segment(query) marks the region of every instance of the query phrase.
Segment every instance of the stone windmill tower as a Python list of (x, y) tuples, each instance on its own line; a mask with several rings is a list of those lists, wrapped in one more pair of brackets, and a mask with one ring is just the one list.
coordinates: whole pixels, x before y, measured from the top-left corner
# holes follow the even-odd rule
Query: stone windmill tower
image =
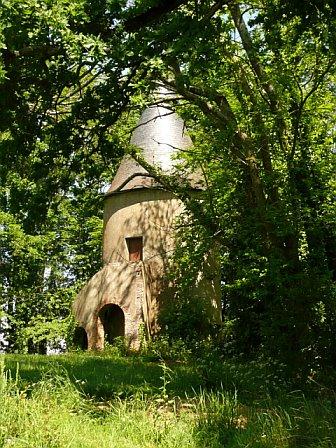
[[(80, 326), (84, 329), (89, 349), (103, 349), (105, 339), (111, 343), (116, 336), (125, 336), (130, 346), (136, 349), (140, 343), (140, 327), (144, 328), (149, 335), (157, 332), (157, 316), (165, 302), (173, 299), (173, 290), (167, 279), (170, 258), (174, 248), (175, 219), (183, 209), (182, 203), (170, 192), (166, 191), (131, 156), (125, 156), (122, 161), (109, 189), (105, 197), (103, 247), (103, 257), (104, 267), (92, 277), (79, 293), (73, 305), (74, 314)], [(191, 146), (191, 140), (186, 133), (183, 120), (165, 106), (152, 105), (144, 111), (137, 126), (132, 135), (131, 143), (142, 149), (142, 154), (146, 161), (161, 168), (165, 173), (173, 170), (175, 157), (179, 149), (184, 149)], [(219, 278), (201, 281), (202, 295), (207, 297), (207, 305), (215, 321), (220, 321)], [(197, 192), (200, 187), (190, 187)]]

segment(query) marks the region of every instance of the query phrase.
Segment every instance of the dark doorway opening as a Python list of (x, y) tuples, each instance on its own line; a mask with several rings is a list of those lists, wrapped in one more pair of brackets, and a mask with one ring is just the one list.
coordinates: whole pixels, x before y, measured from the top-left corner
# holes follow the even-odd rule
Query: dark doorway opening
[(123, 310), (117, 305), (113, 304), (109, 304), (104, 306), (100, 311), (99, 314), (104, 330), (104, 337), (105, 341), (112, 344), (115, 338), (120, 336), (125, 337), (125, 318)]
[(77, 348), (78, 348), (82, 350), (87, 350), (88, 348), (88, 340), (86, 330), (82, 327), (76, 327), (73, 337), (73, 343), (76, 349)]

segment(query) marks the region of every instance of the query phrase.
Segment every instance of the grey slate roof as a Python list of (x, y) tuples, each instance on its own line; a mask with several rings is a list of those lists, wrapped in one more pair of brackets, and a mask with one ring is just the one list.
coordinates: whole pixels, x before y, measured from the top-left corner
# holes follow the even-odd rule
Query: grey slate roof
[[(174, 112), (166, 106), (162, 105), (153, 105), (145, 109), (135, 129), (132, 134), (131, 143), (142, 149), (143, 156), (147, 162), (160, 168), (167, 174), (174, 171), (174, 167), (178, 161), (178, 152), (191, 146), (192, 142), (186, 131), (184, 121)], [(140, 188), (154, 188), (160, 186), (148, 173), (144, 168), (135, 161), (132, 157), (127, 155), (123, 158), (110, 187), (107, 193), (109, 195), (115, 192), (124, 191)], [(188, 176), (192, 188), (197, 188), (195, 182), (198, 183), (194, 178), (196, 176)]]

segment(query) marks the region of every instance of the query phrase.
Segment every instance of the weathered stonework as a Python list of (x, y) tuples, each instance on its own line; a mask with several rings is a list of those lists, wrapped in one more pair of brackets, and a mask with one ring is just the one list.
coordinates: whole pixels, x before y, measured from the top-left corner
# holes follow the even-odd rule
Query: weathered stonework
[[(163, 303), (173, 299), (173, 290), (167, 276), (170, 265), (170, 258), (174, 248), (175, 220), (183, 209), (183, 205), (172, 193), (165, 191), (130, 157), (126, 156), (122, 161), (105, 199), (104, 218), (103, 253), (104, 268), (92, 277), (78, 295), (73, 306), (74, 313), (80, 326), (86, 330), (89, 349), (102, 349), (108, 332), (113, 336), (124, 335), (131, 348), (139, 349), (141, 328), (148, 334), (154, 334), (158, 331), (157, 318)], [(133, 134), (131, 142), (142, 148), (143, 154), (147, 161), (156, 165), (168, 173), (174, 169), (174, 158), (178, 150), (190, 146), (191, 142), (186, 134), (183, 121), (168, 109), (156, 106), (148, 108), (143, 114), (138, 125)], [(204, 306), (216, 321), (220, 320), (220, 298), (218, 277), (212, 273), (209, 278), (201, 273), (194, 293), (204, 301)], [(133, 241), (142, 247), (133, 253), (128, 244)], [(134, 262), (131, 258), (138, 257)]]

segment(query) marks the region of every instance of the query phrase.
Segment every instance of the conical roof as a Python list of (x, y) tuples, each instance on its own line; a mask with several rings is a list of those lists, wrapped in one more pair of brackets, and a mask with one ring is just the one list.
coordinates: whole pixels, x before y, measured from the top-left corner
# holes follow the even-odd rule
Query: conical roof
[[(191, 139), (186, 132), (184, 121), (174, 112), (165, 105), (151, 105), (143, 112), (139, 121), (135, 129), (132, 134), (131, 143), (142, 149), (142, 154), (146, 161), (151, 164), (162, 169), (164, 172), (169, 173), (173, 171), (176, 164), (179, 151), (187, 148), (192, 145)], [(152, 188), (159, 187), (158, 183), (153, 179), (143, 167), (134, 160), (131, 156), (127, 155), (122, 160), (107, 195), (117, 192), (130, 190), (140, 188)]]

